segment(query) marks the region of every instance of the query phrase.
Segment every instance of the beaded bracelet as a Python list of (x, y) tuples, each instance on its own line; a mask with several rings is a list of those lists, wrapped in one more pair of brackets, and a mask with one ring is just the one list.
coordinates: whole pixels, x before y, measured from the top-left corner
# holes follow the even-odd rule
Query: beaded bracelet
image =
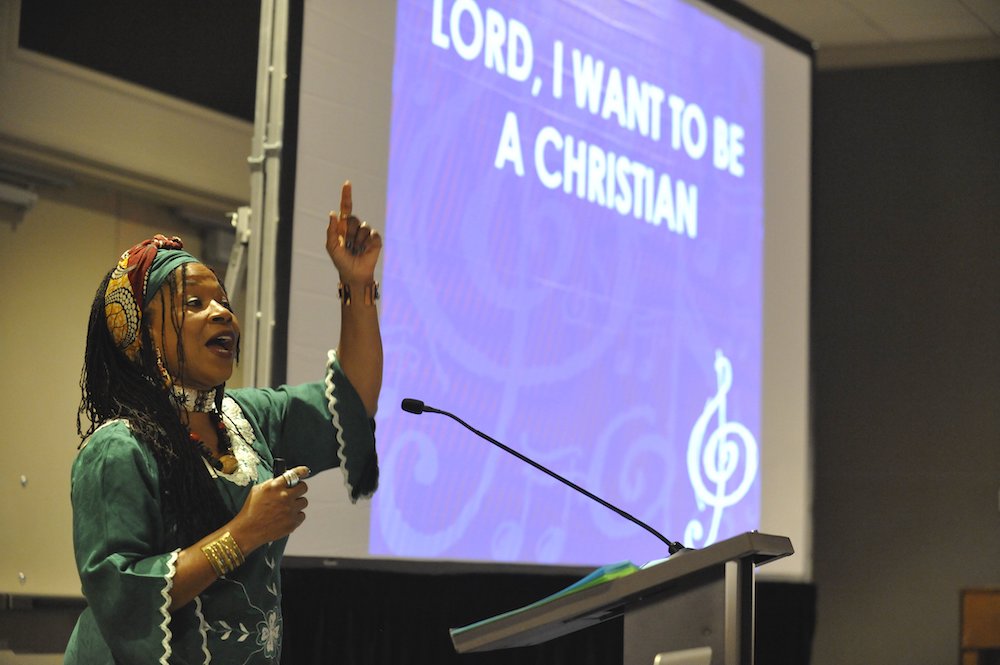
[[(380, 298), (379, 284), (377, 280), (365, 285), (363, 294), (364, 296), (364, 304), (371, 305)], [(338, 283), (338, 296), (345, 305), (349, 306), (352, 302), (352, 297), (350, 285), (342, 283)]]
[(229, 530), (220, 537), (200, 548), (219, 577), (223, 577), (234, 570), (246, 560), (243, 554)]

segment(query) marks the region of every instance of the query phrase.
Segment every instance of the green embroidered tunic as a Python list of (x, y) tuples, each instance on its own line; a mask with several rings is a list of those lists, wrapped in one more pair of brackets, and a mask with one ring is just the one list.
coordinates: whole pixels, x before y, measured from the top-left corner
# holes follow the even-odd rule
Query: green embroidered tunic
[[(157, 466), (150, 450), (133, 436), (126, 420), (106, 422), (87, 441), (74, 464), (72, 474), (73, 525), (76, 560), (88, 606), (79, 619), (65, 652), (67, 665), (136, 664), (279, 663), (282, 637), (280, 563), (287, 538), (275, 541), (253, 551), (236, 571), (212, 584), (192, 602), (170, 614), (168, 610), (178, 550), (166, 551), (167, 528), (161, 516)], [(253, 485), (272, 479), (273, 458), (286, 458), (289, 468), (304, 464), (314, 472), (340, 466), (352, 501), (372, 495), (377, 485), (378, 472), (373, 427), (360, 400), (331, 352), (325, 382), (275, 389), (239, 389), (228, 392), (223, 404), (223, 418), (240, 467), (230, 476), (209, 468), (234, 515), (241, 508)]]

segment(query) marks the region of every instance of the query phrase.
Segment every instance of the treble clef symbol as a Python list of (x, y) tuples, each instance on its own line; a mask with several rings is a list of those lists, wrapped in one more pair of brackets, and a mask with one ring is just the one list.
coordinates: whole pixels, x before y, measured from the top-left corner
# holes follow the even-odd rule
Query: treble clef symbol
[[(695, 423), (690, 434), (687, 458), (688, 473), (700, 512), (710, 505), (713, 509), (712, 520), (707, 536), (700, 520), (694, 517), (685, 528), (684, 542), (690, 546), (704, 537), (703, 547), (712, 544), (717, 538), (722, 515), (725, 508), (736, 504), (747, 494), (756, 476), (758, 468), (758, 446), (753, 434), (741, 423), (728, 421), (726, 415), (726, 397), (732, 385), (733, 375), (731, 363), (721, 350), (717, 350), (714, 364), (717, 380), (717, 393), (707, 400), (705, 408)], [(727, 483), (737, 471), (741, 456), (745, 452), (743, 479), (731, 494), (726, 491)], [(714, 416), (717, 420), (716, 428), (705, 439), (708, 426)]]

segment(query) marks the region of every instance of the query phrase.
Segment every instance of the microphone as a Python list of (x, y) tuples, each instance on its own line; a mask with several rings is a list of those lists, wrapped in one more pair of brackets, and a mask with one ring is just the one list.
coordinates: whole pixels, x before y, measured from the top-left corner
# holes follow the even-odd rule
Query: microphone
[(401, 405), (402, 409), (407, 412), (418, 415), (426, 411), (432, 411), (424, 403), (423, 401), (411, 398), (403, 398)]
[(406, 412), (418, 415), (427, 412), (442, 414), (451, 418), (472, 432), (510, 454), (579, 492), (646, 530), (668, 546), (668, 550), (670, 555), (689, 549), (679, 542), (672, 541), (642, 521), (544, 466), (476, 429), (452, 413), (426, 405), (423, 401), (411, 398), (403, 398), (401, 408)]

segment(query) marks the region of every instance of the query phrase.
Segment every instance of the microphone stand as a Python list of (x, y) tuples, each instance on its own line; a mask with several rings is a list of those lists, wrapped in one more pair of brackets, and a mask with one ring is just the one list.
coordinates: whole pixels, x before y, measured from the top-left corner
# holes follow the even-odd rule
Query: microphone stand
[(401, 407), (404, 411), (418, 415), (425, 412), (435, 413), (447, 416), (454, 420), (469, 430), (508, 453), (570, 487), (646, 530), (668, 546), (668, 551), (670, 555), (689, 549), (679, 542), (672, 541), (642, 521), (546, 467), (473, 427), (452, 413), (426, 405), (422, 401), (410, 398), (402, 399)]

